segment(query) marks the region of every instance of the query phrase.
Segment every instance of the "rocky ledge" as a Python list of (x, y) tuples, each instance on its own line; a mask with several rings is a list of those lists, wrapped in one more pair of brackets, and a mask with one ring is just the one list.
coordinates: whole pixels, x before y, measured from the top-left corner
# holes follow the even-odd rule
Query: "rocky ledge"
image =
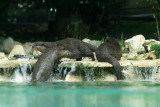
[[(156, 59), (154, 60), (123, 60), (119, 61), (121, 66), (130, 66), (145, 67), (151, 67), (160, 66), (160, 59)], [(106, 62), (89, 61), (63, 61), (60, 65), (59, 63), (59, 67), (71, 67), (74, 63), (75, 67), (77, 65), (83, 65), (85, 67), (112, 67), (112, 65)], [(28, 64), (33, 65), (35, 64), (37, 60), (36, 59), (26, 60), (28, 59), (12, 60), (8, 60), (6, 59), (2, 60), (1, 58), (0, 63), (0, 68), (13, 68), (17, 67), (21, 65), (22, 66)]]
[[(145, 67), (149, 67), (160, 66), (160, 59), (156, 59), (154, 60), (123, 60), (119, 61), (121, 66), (130, 66)], [(64, 61), (58, 66), (63, 67), (71, 67), (73, 64), (78, 65), (80, 64), (84, 66), (85, 67), (112, 67), (112, 65), (106, 62), (102, 62), (90, 61)]]

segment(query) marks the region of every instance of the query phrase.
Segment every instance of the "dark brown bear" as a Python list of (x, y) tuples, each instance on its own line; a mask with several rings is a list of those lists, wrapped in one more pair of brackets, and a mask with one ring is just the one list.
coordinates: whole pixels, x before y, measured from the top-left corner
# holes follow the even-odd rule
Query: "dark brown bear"
[(97, 48), (95, 53), (96, 53), (97, 60), (100, 62), (107, 62), (113, 65), (114, 68), (116, 72), (117, 80), (123, 79), (122, 78), (121, 67), (118, 61), (119, 60), (121, 59), (122, 53), (121, 48), (117, 40), (112, 38), (108, 39), (105, 43), (102, 44)]

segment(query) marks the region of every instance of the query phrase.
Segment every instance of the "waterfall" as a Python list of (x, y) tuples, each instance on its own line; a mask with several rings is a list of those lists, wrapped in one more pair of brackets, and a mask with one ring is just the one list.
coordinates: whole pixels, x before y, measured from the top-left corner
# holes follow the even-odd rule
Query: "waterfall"
[(29, 82), (31, 79), (31, 75), (30, 75), (32, 71), (30, 70), (32, 70), (30, 65), (29, 64), (22, 66), (21, 64), (20, 67), (16, 68), (15, 69), (13, 74), (11, 78), (11, 81), (14, 82)]
[(156, 74), (158, 71), (159, 67), (155, 66), (156, 67), (143, 67), (131, 66), (127, 66), (122, 68), (124, 69), (122, 71), (125, 77), (125, 80), (129, 80), (142, 81), (154, 81), (156, 78)]
[[(79, 65), (73, 64), (69, 67), (58, 67), (58, 66), (53, 68), (53, 71), (51, 75), (48, 80), (49, 81), (51, 82), (56, 81), (65, 81), (63, 80), (72, 81), (92, 81), (111, 80), (110, 77), (113, 79), (113, 77), (115, 74), (115, 72), (113, 68), (106, 68), (90, 67), (86, 67), (82, 65)], [(129, 66), (124, 66), (122, 72), (124, 76), (124, 80), (144, 81), (153, 81), (158, 79), (156, 78), (160, 79), (160, 71), (158, 66), (152, 67), (147, 67)], [(13, 68), (0, 68), (0, 81), (19, 82), (29, 82), (31, 79), (31, 77), (33, 70), (32, 66), (29, 64), (23, 65), (23, 67), (20, 63), (19, 67)]]

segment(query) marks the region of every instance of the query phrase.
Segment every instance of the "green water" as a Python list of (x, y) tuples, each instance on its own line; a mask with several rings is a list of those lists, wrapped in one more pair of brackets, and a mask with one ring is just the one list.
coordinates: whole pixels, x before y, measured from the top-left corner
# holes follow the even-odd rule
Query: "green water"
[(76, 83), (68, 82), (57, 82), (35, 83), (16, 83), (4, 82), (0, 82), (0, 107), (159, 107), (160, 99), (160, 82), (124, 82), (121, 81), (117, 82), (74, 82)]

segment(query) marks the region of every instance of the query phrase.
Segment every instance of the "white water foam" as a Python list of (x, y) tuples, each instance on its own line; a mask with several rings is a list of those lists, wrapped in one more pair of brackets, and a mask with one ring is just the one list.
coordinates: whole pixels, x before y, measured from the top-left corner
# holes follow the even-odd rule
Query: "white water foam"
[(29, 82), (31, 79), (31, 75), (28, 74), (27, 70), (29, 66), (30, 65), (26, 65), (24, 66), (20, 66), (20, 68), (17, 68), (15, 69), (11, 79), (12, 82)]

